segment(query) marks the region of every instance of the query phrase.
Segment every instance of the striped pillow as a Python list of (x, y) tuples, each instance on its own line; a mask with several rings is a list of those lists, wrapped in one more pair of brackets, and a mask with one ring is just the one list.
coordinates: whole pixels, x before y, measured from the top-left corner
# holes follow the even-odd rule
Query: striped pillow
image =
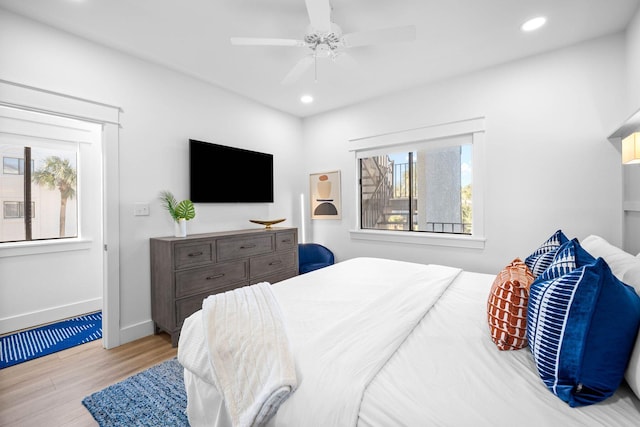
[(640, 323), (640, 298), (631, 287), (619, 281), (602, 258), (598, 258), (595, 262), (575, 269), (566, 275), (547, 280), (537, 280), (531, 285), (527, 315), (527, 339), (540, 377), (550, 391), (573, 407), (593, 404), (604, 400), (613, 394), (623, 379)]
[(529, 268), (534, 276), (537, 277), (551, 264), (558, 249), (561, 245), (569, 241), (569, 240), (561, 230), (557, 230), (553, 235), (531, 254), (525, 259), (525, 263)]
[(517, 257), (497, 275), (492, 285), (487, 304), (488, 323), (492, 340), (500, 350), (516, 350), (527, 346), (526, 333), (526, 318), (529, 287), (534, 280), (533, 276), (526, 264)]
[(573, 239), (565, 243), (560, 246), (555, 253), (553, 260), (546, 270), (539, 275), (535, 280), (547, 280), (557, 278), (570, 272), (574, 269), (594, 262), (595, 258), (585, 250), (581, 246), (577, 239)]

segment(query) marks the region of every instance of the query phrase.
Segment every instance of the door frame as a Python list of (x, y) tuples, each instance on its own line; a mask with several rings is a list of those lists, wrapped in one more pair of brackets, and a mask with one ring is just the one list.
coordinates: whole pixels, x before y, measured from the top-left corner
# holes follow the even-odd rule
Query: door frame
[(102, 154), (103, 172), (102, 176), (103, 198), (102, 238), (103, 248), (103, 336), (102, 341), (103, 347), (109, 349), (120, 345), (120, 313), (119, 248), (119, 136), (121, 108), (107, 104), (0, 79), (0, 105), (17, 108), (102, 124)]

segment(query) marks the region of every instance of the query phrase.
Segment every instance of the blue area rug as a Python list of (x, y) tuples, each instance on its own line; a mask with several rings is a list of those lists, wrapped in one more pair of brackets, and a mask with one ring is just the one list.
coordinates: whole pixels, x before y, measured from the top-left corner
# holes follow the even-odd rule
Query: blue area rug
[(102, 338), (102, 312), (87, 315), (65, 320), (55, 323), (5, 336), (0, 338), (0, 370), (14, 365), (98, 339)]
[(175, 358), (159, 364), (84, 398), (82, 403), (89, 411), (101, 427), (158, 426), (189, 427), (186, 411), (187, 400), (183, 377), (183, 368)]

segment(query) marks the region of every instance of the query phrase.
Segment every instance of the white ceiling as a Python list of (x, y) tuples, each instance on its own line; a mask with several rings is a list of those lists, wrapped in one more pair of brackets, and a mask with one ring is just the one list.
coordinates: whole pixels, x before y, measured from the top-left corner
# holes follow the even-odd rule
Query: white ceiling
[[(309, 21), (304, 0), (0, 0), (0, 7), (105, 45), (183, 72), (288, 113), (303, 117), (338, 108), (392, 92), (566, 46), (625, 29), (638, 7), (639, 0), (331, 0), (333, 20), (347, 33), (414, 24), (416, 28), (416, 40), (412, 42), (353, 48), (348, 51), (359, 65), (353, 69), (345, 69), (327, 59), (318, 61), (316, 82), (312, 66), (295, 85), (282, 86), (280, 82), (298, 60), (308, 53), (307, 47), (232, 46), (229, 40), (233, 36), (303, 39)], [(522, 33), (519, 28), (523, 21), (538, 15), (548, 16), (547, 26), (535, 33)], [(300, 104), (299, 97), (305, 93), (313, 94), (315, 101), (309, 105)]]

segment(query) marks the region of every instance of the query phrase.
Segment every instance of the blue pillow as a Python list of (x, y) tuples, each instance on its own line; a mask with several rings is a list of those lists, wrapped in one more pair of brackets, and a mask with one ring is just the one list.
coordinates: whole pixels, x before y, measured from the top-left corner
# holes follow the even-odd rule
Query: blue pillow
[(557, 230), (554, 234), (530, 255), (525, 259), (525, 263), (532, 273), (534, 277), (536, 277), (546, 270), (553, 260), (556, 252), (561, 245), (569, 241), (569, 240), (561, 230)]
[(579, 267), (595, 262), (596, 259), (584, 249), (580, 245), (578, 240), (575, 238), (561, 245), (555, 253), (553, 260), (546, 270), (539, 275), (536, 280), (547, 280), (556, 278), (566, 274)]
[(614, 394), (623, 379), (640, 324), (640, 298), (631, 287), (618, 280), (601, 257), (594, 262), (577, 268), (567, 274), (553, 279), (536, 281), (531, 285), (527, 313), (527, 339), (540, 377), (549, 390), (572, 407), (588, 405), (602, 401)]

